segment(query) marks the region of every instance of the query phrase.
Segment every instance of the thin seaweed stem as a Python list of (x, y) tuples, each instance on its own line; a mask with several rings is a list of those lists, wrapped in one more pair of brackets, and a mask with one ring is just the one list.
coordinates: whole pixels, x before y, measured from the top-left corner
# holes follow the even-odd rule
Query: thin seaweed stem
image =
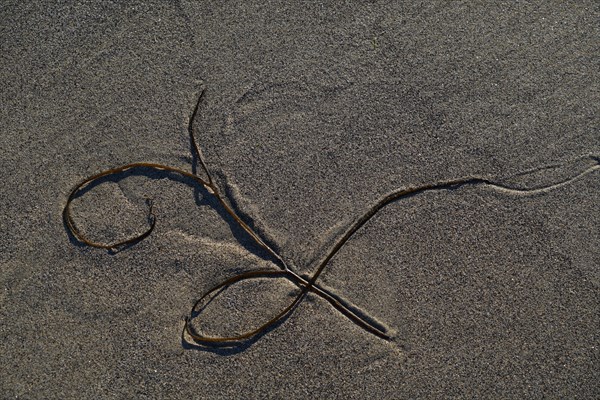
[[(204, 187), (233, 219), (238, 226), (249, 235), (258, 246), (267, 251), (279, 268), (278, 270), (264, 269), (240, 273), (216, 285), (204, 293), (195, 303), (185, 321), (182, 334), (187, 334), (193, 344), (200, 346), (224, 346), (231, 347), (240, 346), (264, 334), (288, 317), (309, 292), (325, 300), (341, 313), (362, 329), (384, 340), (392, 340), (386, 327), (375, 322), (372, 317), (355, 312), (356, 308), (330, 291), (323, 288), (316, 282), (328, 264), (358, 230), (362, 227), (382, 209), (391, 203), (427, 192), (454, 189), (464, 186), (486, 186), (506, 194), (517, 195), (530, 195), (542, 193), (567, 185), (600, 168), (600, 157), (592, 155), (588, 157), (596, 163), (573, 177), (554, 184), (528, 189), (522, 189), (487, 179), (475, 177), (468, 177), (426, 184), (419, 186), (399, 189), (391, 192), (369, 207), (365, 213), (354, 221), (340, 239), (336, 241), (316, 267), (315, 272), (307, 279), (294, 272), (279, 253), (267, 244), (233, 209), (226, 200), (215, 183), (194, 134), (197, 115), (204, 101), (205, 90), (202, 90), (189, 119), (188, 128), (192, 154), (206, 175), (206, 180), (196, 174), (194, 164), (191, 172), (157, 163), (137, 162), (106, 170), (84, 179), (70, 192), (63, 210), (63, 220), (68, 231), (80, 242), (88, 246), (116, 251), (132, 245), (146, 238), (153, 232), (157, 219), (153, 211), (153, 201), (148, 198), (148, 227), (143, 233), (110, 244), (90, 239), (77, 226), (72, 215), (71, 206), (73, 200), (85, 194), (86, 190), (106, 178), (129, 171), (149, 170), (166, 174), (173, 174), (189, 178), (196, 184)], [(227, 337), (214, 337), (201, 334), (192, 325), (192, 319), (198, 318), (204, 308), (198, 308), (209, 299), (237, 283), (247, 280), (267, 277), (287, 279), (300, 289), (299, 294), (295, 297), (273, 317), (258, 327), (247, 332)]]

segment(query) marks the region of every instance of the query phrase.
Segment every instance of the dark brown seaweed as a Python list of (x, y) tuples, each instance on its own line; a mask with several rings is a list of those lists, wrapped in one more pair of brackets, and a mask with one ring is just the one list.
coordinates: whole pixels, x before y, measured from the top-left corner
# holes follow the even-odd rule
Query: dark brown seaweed
[[(196, 184), (206, 189), (218, 202), (241, 228), (262, 248), (271, 256), (279, 269), (244, 272), (223, 281), (206, 292), (193, 306), (189, 317), (185, 319), (184, 332), (196, 345), (235, 346), (264, 333), (289, 315), (310, 291), (328, 302), (336, 309), (364, 330), (382, 339), (390, 340), (391, 336), (386, 328), (379, 324), (372, 318), (360, 312), (334, 294), (318, 285), (317, 280), (330, 261), (355, 233), (379, 211), (391, 202), (430, 191), (450, 189), (468, 185), (484, 185), (509, 194), (531, 194), (544, 192), (572, 182), (600, 167), (599, 158), (592, 156), (588, 157), (596, 163), (576, 176), (556, 184), (530, 189), (522, 189), (476, 177), (462, 178), (396, 190), (385, 196), (369, 208), (367, 212), (356, 220), (340, 239), (336, 241), (309, 279), (305, 279), (293, 271), (279, 254), (271, 247), (246, 223), (241, 219), (225, 200), (213, 180), (194, 136), (194, 123), (205, 94), (203, 90), (190, 117), (188, 129), (193, 155), (208, 179), (203, 179), (194, 172), (188, 172), (181, 169), (159, 164), (143, 162), (128, 164), (90, 176), (77, 185), (69, 195), (63, 211), (63, 217), (65, 225), (73, 236), (82, 243), (89, 246), (115, 251), (139, 242), (151, 234), (155, 226), (156, 218), (152, 211), (152, 202), (148, 201), (148, 216), (149, 226), (142, 234), (114, 243), (101, 243), (87, 238), (77, 227), (71, 214), (70, 204), (87, 187), (106, 177), (130, 170), (145, 169), (179, 175), (190, 179)], [(300, 288), (300, 292), (274, 317), (257, 328), (242, 334), (229, 337), (210, 337), (201, 334), (191, 327), (191, 320), (200, 314), (199, 307), (205, 300), (234, 284), (246, 280), (267, 277), (285, 278)]]

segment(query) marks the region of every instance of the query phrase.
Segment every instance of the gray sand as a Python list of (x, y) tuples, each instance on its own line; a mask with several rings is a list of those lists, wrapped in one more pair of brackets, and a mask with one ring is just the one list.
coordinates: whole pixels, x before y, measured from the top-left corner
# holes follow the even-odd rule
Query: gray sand
[[(70, 241), (60, 216), (71, 188), (89, 175), (130, 162), (150, 161), (192, 169), (186, 123), (201, 89), (206, 88), (206, 102), (198, 118), (196, 135), (214, 177), (252, 224), (300, 273), (311, 274), (317, 261), (352, 222), (382, 196), (394, 189), (473, 175), (529, 189), (567, 180), (598, 163), (588, 155), (600, 156), (598, 46), (600, 10), (595, 2), (547, 2), (543, 5), (394, 5), (374, 1), (332, 6), (281, 1), (222, 6), (219, 2), (129, 2), (125, 5), (59, 2), (50, 6), (5, 0), (0, 7), (1, 52), (0, 239), (0, 392), (2, 398), (371, 398), (600, 398), (599, 348), (600, 214), (598, 169), (551, 191), (524, 197), (476, 186), (425, 193), (388, 205), (351, 239), (324, 272), (318, 282), (390, 328), (395, 336), (389, 343), (363, 331), (321, 299), (310, 294), (287, 320), (248, 346), (234, 351), (184, 349), (180, 335), (189, 308), (204, 291), (240, 271), (275, 267), (240, 231), (223, 221), (210, 198), (195, 200), (193, 188), (178, 181), (140, 176), (101, 185), (73, 204), (81, 228), (98, 240), (114, 240), (144, 230), (145, 197), (153, 197), (158, 223), (151, 237), (115, 255)], [(228, 333), (264, 320), (288, 300), (293, 286), (285, 281), (257, 280), (233, 288), (207, 313), (207, 331)]]

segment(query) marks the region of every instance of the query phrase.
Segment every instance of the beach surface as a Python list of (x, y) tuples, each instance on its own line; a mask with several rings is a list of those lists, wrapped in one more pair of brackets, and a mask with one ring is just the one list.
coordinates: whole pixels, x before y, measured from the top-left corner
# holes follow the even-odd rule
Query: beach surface
[[(600, 398), (600, 163), (600, 75), (598, 71), (599, 5), (592, 1), (489, 5), (481, 3), (312, 2), (256, 1), (225, 5), (217, 1), (52, 2), (4, 1), (1, 6), (0, 189), (0, 398), (38, 399), (129, 398), (245, 399), (258, 398), (391, 399), (414, 398)], [(181, 338), (185, 319), (195, 301), (216, 284), (245, 271), (279, 269), (274, 260), (233, 221), (209, 192), (191, 181), (155, 171), (132, 173), (99, 184), (72, 202), (73, 217), (83, 233), (99, 243), (122, 240), (147, 230), (147, 199), (152, 199), (156, 225), (149, 237), (117, 253), (87, 246), (70, 235), (61, 215), (73, 188), (88, 176), (132, 162), (153, 162), (203, 174), (191, 149), (188, 132), (191, 115), (202, 90), (205, 94), (192, 128), (213, 180), (226, 200), (296, 273), (309, 278), (340, 237), (381, 199), (393, 191), (470, 177), (498, 184), (466, 184), (420, 192), (387, 204), (356, 232), (326, 266), (316, 282), (390, 333), (387, 341), (360, 328), (320, 297), (310, 292), (285, 319), (249, 342), (226, 348), (194, 346)], [(260, 278), (241, 282), (224, 291), (193, 326), (213, 335), (237, 334), (263, 323), (292, 301), (299, 289), (289, 280)]]

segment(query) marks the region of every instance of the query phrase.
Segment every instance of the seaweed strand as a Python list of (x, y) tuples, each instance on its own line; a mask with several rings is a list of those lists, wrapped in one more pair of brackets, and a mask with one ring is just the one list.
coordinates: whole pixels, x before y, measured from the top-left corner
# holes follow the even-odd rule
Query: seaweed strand
[[(522, 189), (478, 177), (468, 177), (426, 184), (419, 186), (394, 190), (369, 207), (363, 215), (356, 219), (317, 265), (314, 273), (307, 279), (294, 272), (279, 253), (270, 246), (245, 222), (240, 218), (222, 195), (211, 175), (194, 135), (195, 121), (200, 108), (204, 100), (205, 91), (203, 89), (189, 119), (188, 132), (193, 156), (204, 172), (206, 180), (197, 175), (192, 165), (192, 172), (161, 164), (145, 162), (137, 162), (106, 170), (84, 179), (70, 192), (63, 210), (63, 219), (66, 227), (76, 240), (88, 246), (116, 251), (132, 245), (151, 235), (156, 223), (156, 217), (152, 210), (153, 202), (149, 199), (147, 215), (148, 226), (144, 232), (129, 238), (112, 243), (106, 243), (93, 240), (84, 235), (75, 223), (71, 210), (73, 200), (84, 194), (86, 188), (104, 178), (133, 170), (145, 169), (161, 173), (179, 175), (190, 179), (196, 184), (206, 189), (233, 219), (237, 225), (251, 237), (253, 241), (269, 254), (279, 269), (264, 269), (240, 273), (216, 285), (204, 293), (195, 303), (185, 321), (183, 331), (192, 343), (201, 346), (238, 346), (265, 333), (288, 316), (306, 296), (310, 292), (325, 300), (341, 313), (362, 329), (384, 340), (390, 340), (391, 336), (387, 328), (331, 292), (319, 286), (317, 280), (331, 260), (358, 230), (362, 227), (383, 208), (392, 202), (431, 191), (447, 190), (467, 186), (486, 186), (498, 191), (514, 195), (529, 195), (548, 191), (570, 183), (595, 170), (600, 169), (600, 157), (589, 156), (596, 163), (574, 177), (555, 184), (529, 189)], [(272, 318), (258, 327), (241, 334), (224, 337), (211, 337), (198, 332), (193, 328), (191, 322), (202, 313), (201, 305), (208, 299), (217, 295), (230, 286), (242, 281), (265, 278), (286, 278), (300, 289), (299, 293)]]

